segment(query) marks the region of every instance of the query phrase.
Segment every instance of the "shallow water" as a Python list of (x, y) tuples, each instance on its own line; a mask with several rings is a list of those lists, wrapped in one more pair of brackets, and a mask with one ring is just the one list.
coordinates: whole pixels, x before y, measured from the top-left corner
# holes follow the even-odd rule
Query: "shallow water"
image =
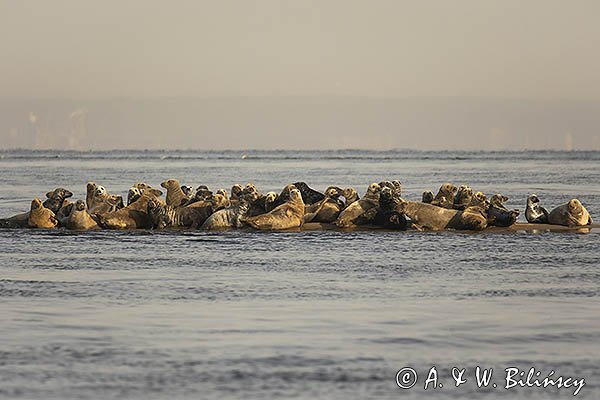
[[(208, 398), (223, 399), (320, 398), (341, 399), (452, 398), (572, 398), (574, 389), (504, 388), (505, 367), (537, 368), (543, 378), (553, 369), (556, 376), (584, 378), (586, 383), (576, 398), (600, 399), (600, 347), (598, 246), (600, 234), (532, 233), (307, 232), (265, 233), (241, 232), (93, 232), (76, 234), (66, 231), (0, 230), (0, 398)], [(84, 198), (86, 181), (93, 180), (122, 195), (136, 180), (157, 184), (168, 177), (178, 177), (185, 184), (223, 187), (252, 180), (262, 191), (279, 190), (286, 184), (300, 179), (321, 190), (331, 184), (354, 185), (363, 193), (370, 181), (400, 178), (408, 199), (419, 199), (421, 191), (450, 181), (490, 193), (499, 192), (509, 195), (508, 206), (523, 209), (527, 194), (535, 191), (548, 208), (578, 196), (594, 217), (600, 218), (600, 152), (535, 152), (497, 153), (392, 151), (388, 152), (96, 152), (92, 153), (0, 151), (0, 215), (7, 216), (26, 210), (31, 199), (59, 185), (74, 191), (76, 198)], [(410, 390), (399, 389), (395, 381), (396, 371), (410, 365), (420, 374), (418, 384)], [(476, 388), (474, 367), (493, 368), (495, 388)], [(435, 364), (444, 388), (422, 390), (427, 373)], [(453, 367), (466, 368), (467, 383), (455, 389), (449, 370)]]

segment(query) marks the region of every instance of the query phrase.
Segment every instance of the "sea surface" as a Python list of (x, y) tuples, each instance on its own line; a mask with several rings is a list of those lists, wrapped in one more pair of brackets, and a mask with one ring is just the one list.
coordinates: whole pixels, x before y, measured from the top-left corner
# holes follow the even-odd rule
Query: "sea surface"
[[(600, 234), (597, 229), (585, 234), (568, 233), (348, 232), (207, 232), (107, 231), (75, 233), (64, 230), (0, 230), (0, 399), (558, 399), (572, 399), (575, 388), (505, 387), (506, 368), (515, 367), (527, 373), (532, 366), (540, 380), (549, 375), (584, 379), (585, 385), (575, 398), (600, 399)], [(214, 189), (253, 181), (261, 191), (278, 191), (288, 183), (301, 180), (321, 191), (330, 185), (355, 186), (362, 195), (369, 183), (387, 179), (401, 179), (406, 199), (419, 199), (424, 189), (436, 190), (442, 183), (467, 184), (476, 190), (509, 195), (508, 207), (524, 211), (527, 194), (536, 193), (549, 209), (577, 196), (600, 221), (600, 152), (544, 152), (286, 151), (143, 151), (80, 152), (15, 150), (0, 152), (0, 216), (5, 217), (28, 210), (31, 200), (57, 187), (65, 187), (84, 200), (86, 182), (94, 180), (113, 193), (124, 194), (134, 182), (144, 181), (156, 186), (172, 177), (195, 187), (203, 183)], [(401, 389), (395, 381), (398, 370), (413, 367), (419, 379), (412, 389)], [(494, 370), (488, 387), (477, 387), (475, 367)], [(455, 388), (451, 368), (463, 369), (467, 382)], [(437, 388), (423, 386), (434, 365), (438, 374)]]

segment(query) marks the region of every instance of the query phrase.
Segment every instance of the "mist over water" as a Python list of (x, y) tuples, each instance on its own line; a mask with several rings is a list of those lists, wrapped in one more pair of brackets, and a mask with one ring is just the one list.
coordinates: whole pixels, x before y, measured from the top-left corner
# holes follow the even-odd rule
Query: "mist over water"
[[(0, 389), (0, 398), (190, 398), (239, 399), (313, 398), (450, 399), (479, 398), (536, 399), (572, 397), (572, 389), (477, 389), (473, 382), (454, 389), (449, 372), (453, 366), (467, 368), (471, 377), (476, 366), (495, 369), (494, 381), (502, 386), (503, 368), (514, 366), (586, 379), (586, 385), (576, 398), (593, 399), (600, 397), (598, 300), (600, 279), (597, 269), (598, 231), (587, 234), (539, 233), (306, 232), (301, 233), (108, 231), (77, 233), (61, 230), (0, 230)], [(600, 215), (600, 152), (480, 152), (342, 151), (115, 151), (108, 152), (0, 151), (0, 216), (9, 216), (28, 209), (31, 198), (60, 185), (74, 192), (74, 198), (85, 198), (85, 183), (93, 179), (113, 193), (124, 194), (130, 185), (141, 180), (156, 186), (166, 178), (177, 177), (184, 184), (228, 188), (234, 183), (254, 182), (261, 191), (279, 190), (287, 183), (302, 180), (320, 191), (332, 184), (355, 187), (362, 194), (373, 180), (401, 179), (406, 199), (418, 199), (425, 188), (434, 190), (446, 181), (509, 196), (508, 207), (524, 210), (526, 196), (534, 191), (548, 209), (577, 196), (595, 218)], [(395, 372), (408, 365), (419, 371), (419, 385), (405, 392), (395, 385)], [(422, 386), (428, 368), (438, 366), (444, 389), (424, 392)]]

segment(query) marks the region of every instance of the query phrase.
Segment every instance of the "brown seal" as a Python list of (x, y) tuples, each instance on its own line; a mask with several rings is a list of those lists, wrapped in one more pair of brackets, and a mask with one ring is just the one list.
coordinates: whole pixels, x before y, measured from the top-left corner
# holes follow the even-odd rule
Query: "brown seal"
[(484, 210), (478, 207), (470, 207), (465, 210), (452, 210), (420, 202), (406, 201), (402, 199), (398, 211), (406, 215), (417, 229), (441, 230), (449, 228), (463, 230), (482, 230), (487, 226), (487, 222)]
[(450, 183), (444, 183), (440, 188), (437, 194), (431, 203), (433, 205), (441, 207), (446, 208), (452, 209), (454, 204), (454, 199), (457, 192), (457, 187)]
[(66, 222), (66, 227), (71, 230), (81, 230), (100, 229), (97, 223), (88, 212), (85, 202), (82, 200), (78, 200), (71, 208), (71, 212)]
[(304, 222), (317, 222), (330, 223), (336, 220), (340, 213), (343, 206), (343, 204), (339, 198), (342, 193), (341, 189), (334, 187), (329, 187), (325, 192), (325, 198), (320, 201), (305, 208)]
[(147, 206), (150, 199), (157, 199), (157, 197), (151, 194), (146, 192), (138, 199), (126, 207), (110, 213), (98, 215), (99, 225), (105, 228), (112, 229), (148, 229), (152, 228), (152, 220), (147, 211)]
[(170, 179), (161, 183), (161, 186), (167, 190), (166, 201), (166, 205), (177, 207), (186, 204), (190, 199), (182, 190), (179, 181), (176, 179)]
[(42, 202), (36, 197), (32, 202), (30, 212), (28, 218), (28, 226), (32, 228), (44, 228), (48, 229), (56, 227), (58, 225), (58, 221), (55, 217), (55, 214), (49, 209), (43, 206)]
[(280, 230), (300, 227), (303, 223), (304, 211), (305, 206), (299, 189), (292, 189), (289, 194), (289, 200), (283, 204), (278, 206), (268, 213), (252, 217), (245, 217), (240, 220), (255, 229), (264, 230)]
[(578, 199), (572, 199), (567, 203), (557, 207), (550, 212), (548, 216), (548, 222), (551, 224), (567, 226), (571, 227), (580, 226), (591, 225), (593, 222), (592, 218), (587, 210)]
[(365, 221), (373, 220), (377, 212), (379, 204), (380, 186), (376, 183), (372, 183), (369, 187), (366, 194), (357, 201), (353, 202), (342, 211), (334, 222), (334, 224), (340, 227), (349, 227), (361, 223), (358, 219), (363, 219)]

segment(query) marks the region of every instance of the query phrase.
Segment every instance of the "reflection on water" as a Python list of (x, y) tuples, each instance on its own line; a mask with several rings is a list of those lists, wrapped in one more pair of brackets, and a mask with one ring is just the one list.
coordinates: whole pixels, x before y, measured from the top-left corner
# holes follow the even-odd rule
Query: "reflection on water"
[[(573, 392), (565, 389), (477, 389), (475, 383), (454, 388), (449, 371), (454, 366), (466, 368), (471, 376), (476, 365), (501, 371), (511, 366), (585, 378), (587, 383), (577, 398), (600, 398), (598, 297), (600, 293), (597, 250), (600, 234), (514, 233), (324, 232), (282, 233), (223, 232), (92, 232), (77, 234), (64, 231), (2, 230), (0, 236), (0, 397), (5, 398), (315, 398), (458, 398), (570, 398)], [(600, 215), (599, 153), (425, 153), (419, 158), (408, 152), (349, 152), (301, 153), (289, 158), (280, 152), (251, 154), (243, 161), (237, 153), (176, 153), (181, 159), (159, 159), (172, 153), (64, 153), (57, 159), (50, 153), (11, 152), (0, 158), (0, 215), (7, 216), (25, 209), (31, 198), (55, 186), (66, 186), (82, 199), (86, 181), (94, 179), (114, 192), (124, 192), (134, 181), (145, 180), (156, 185), (167, 177), (177, 177), (187, 184), (218, 187), (251, 180), (266, 192), (300, 179), (321, 190), (330, 184), (355, 185), (363, 191), (370, 181), (399, 177), (409, 198), (417, 198), (422, 190), (448, 181), (470, 184), (474, 189), (509, 194), (509, 206), (523, 208), (527, 194), (534, 190), (549, 207), (577, 195), (595, 217)], [(395, 373), (407, 365), (418, 370), (421, 381), (415, 388), (403, 392), (395, 383)], [(422, 390), (423, 374), (435, 364), (446, 387), (435, 392)]]

